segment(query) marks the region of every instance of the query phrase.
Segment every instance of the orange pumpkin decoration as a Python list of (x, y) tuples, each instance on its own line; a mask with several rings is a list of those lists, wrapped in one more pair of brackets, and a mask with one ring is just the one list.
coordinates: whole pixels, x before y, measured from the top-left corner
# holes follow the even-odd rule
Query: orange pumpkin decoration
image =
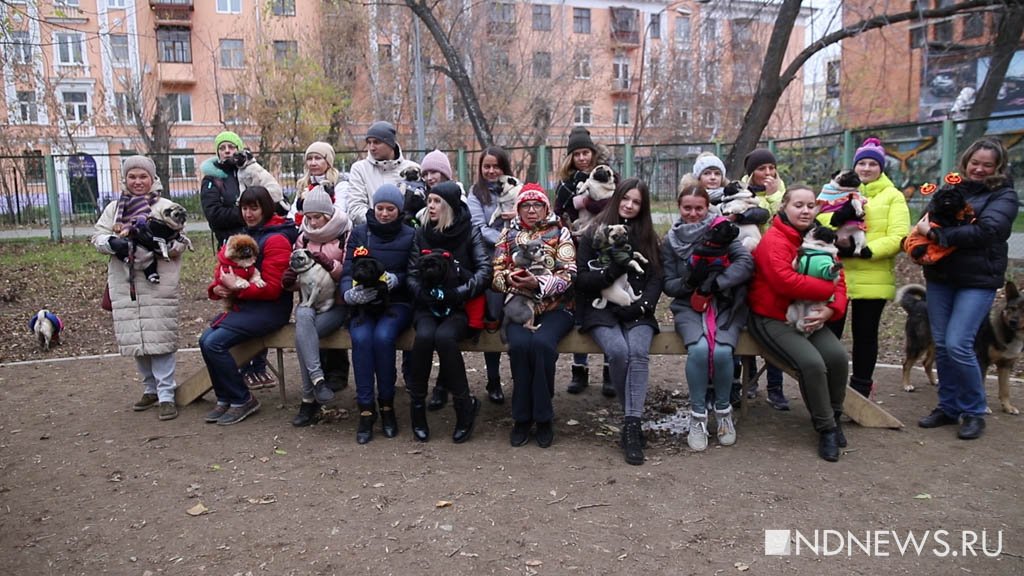
[(954, 185), (960, 184), (962, 181), (962, 179), (958, 172), (951, 172), (945, 176), (944, 180), (947, 184)]
[(364, 246), (358, 246), (353, 252), (353, 256), (356, 257), (366, 256), (369, 254), (369, 250)]
[(920, 193), (923, 195), (929, 195), (936, 191), (938, 187), (933, 183), (928, 183), (921, 185), (920, 189)]

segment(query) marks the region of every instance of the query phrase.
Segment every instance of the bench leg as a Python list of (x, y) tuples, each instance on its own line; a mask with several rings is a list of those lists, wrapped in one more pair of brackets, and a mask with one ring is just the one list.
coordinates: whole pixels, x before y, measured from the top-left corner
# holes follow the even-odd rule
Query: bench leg
[(749, 372), (749, 366), (753, 365), (756, 366), (756, 359), (754, 363), (741, 361), (741, 416), (746, 416), (748, 404), (747, 399), (747, 393), (767, 369), (767, 362), (751, 376)]
[(276, 350), (277, 363), (276, 372), (281, 403), (282, 408), (287, 404), (285, 378), (285, 373), (283, 365), (284, 360), (283, 349), (278, 347)]

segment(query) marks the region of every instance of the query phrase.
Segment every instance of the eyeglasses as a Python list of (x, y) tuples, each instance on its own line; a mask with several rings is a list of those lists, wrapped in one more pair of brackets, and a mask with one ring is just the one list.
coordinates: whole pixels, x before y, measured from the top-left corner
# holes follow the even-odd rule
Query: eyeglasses
[(526, 202), (521, 204), (520, 203), (520, 208), (529, 211), (538, 211), (543, 208), (547, 208), (545, 204), (540, 202)]

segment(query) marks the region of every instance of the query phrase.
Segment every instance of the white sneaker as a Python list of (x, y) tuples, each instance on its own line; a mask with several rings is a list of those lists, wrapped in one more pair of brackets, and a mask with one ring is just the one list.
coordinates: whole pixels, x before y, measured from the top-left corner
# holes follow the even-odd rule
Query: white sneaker
[(707, 413), (699, 413), (691, 412), (687, 442), (689, 446), (692, 450), (700, 452), (706, 450), (708, 443)]
[(723, 410), (715, 410), (717, 426), (717, 435), (719, 443), (724, 446), (730, 446), (736, 443), (736, 432), (732, 416), (732, 410), (731, 406)]

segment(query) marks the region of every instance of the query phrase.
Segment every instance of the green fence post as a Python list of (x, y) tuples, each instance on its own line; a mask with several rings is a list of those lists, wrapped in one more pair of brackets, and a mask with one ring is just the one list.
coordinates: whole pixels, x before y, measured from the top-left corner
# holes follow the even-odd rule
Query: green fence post
[(59, 194), (57, 189), (55, 163), (52, 155), (47, 155), (45, 161), (45, 175), (48, 203), (48, 212), (50, 228), (50, 237), (53, 242), (62, 242), (61, 219), (61, 215), (59, 203)]
[(850, 130), (846, 129), (843, 132), (842, 164), (844, 168), (853, 169), (853, 162), (855, 155), (855, 146), (853, 134)]
[(624, 144), (624, 153), (623, 176), (626, 178), (630, 178), (634, 176), (635, 171), (634, 167), (633, 146), (629, 143)]
[(773, 155), (777, 155), (776, 146), (774, 139), (769, 139), (767, 143), (767, 148)]
[(457, 151), (457, 170), (459, 182), (465, 183), (469, 182), (468, 177), (468, 171), (466, 155), (466, 150), (460, 147)]
[(953, 120), (947, 118), (942, 122), (941, 145), (941, 174), (946, 174), (954, 169), (956, 161), (957, 139), (956, 128)]
[(719, 142), (715, 142), (714, 145), (714, 152), (715, 156), (721, 159), (722, 157), (722, 144)]
[(537, 183), (541, 185), (546, 191), (549, 187), (550, 176), (549, 172), (547, 147), (543, 143), (537, 146), (536, 157), (536, 173)]

